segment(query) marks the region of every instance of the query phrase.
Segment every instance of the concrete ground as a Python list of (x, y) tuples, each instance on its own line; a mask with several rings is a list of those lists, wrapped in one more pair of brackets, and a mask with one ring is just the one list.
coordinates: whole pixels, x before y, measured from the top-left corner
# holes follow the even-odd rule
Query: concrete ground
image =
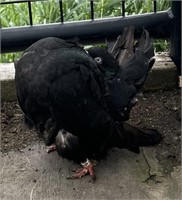
[(2, 156), (0, 164), (1, 171), (0, 192), (0, 199), (5, 200), (36, 200), (81, 199), (94, 199), (98, 200), (103, 199), (151, 199), (168, 200), (181, 199), (181, 166), (175, 168), (173, 172), (169, 175), (163, 174), (160, 164), (157, 160), (156, 157), (155, 147), (141, 149), (141, 154), (137, 155), (126, 150), (112, 149), (106, 160), (104, 160), (98, 163), (95, 168), (97, 179), (95, 183), (89, 182), (89, 176), (74, 180), (66, 179), (72, 172), (70, 171), (76, 167), (73, 163), (59, 157), (56, 152), (51, 154), (47, 154), (45, 147), (41, 142), (37, 142), (34, 146), (29, 146), (20, 152), (10, 152), (6, 155)]
[[(39, 141), (38, 141), (19, 151), (11, 151), (7, 153), (1, 153), (0, 168), (0, 172), (1, 176), (0, 181), (0, 199), (5, 200), (59, 200), (64, 199), (68, 200), (77, 199), (93, 199), (97, 200), (104, 199), (140, 200), (141, 199), (168, 200), (181, 199), (181, 166), (176, 166), (171, 173), (166, 174), (161, 164), (157, 159), (156, 147), (145, 148), (141, 148), (141, 153), (138, 155), (123, 149), (112, 149), (106, 159), (98, 162), (95, 168), (95, 171), (97, 179), (95, 183), (89, 182), (89, 176), (75, 180), (65, 179), (72, 174), (71, 170), (80, 167), (73, 163), (59, 157), (56, 152), (47, 155), (45, 145)], [(157, 88), (159, 89), (176, 85), (175, 81), (177, 77), (174, 65), (164, 57), (160, 64), (160, 59), (149, 77), (146, 87), (152, 90)], [(14, 78), (14, 72), (11, 64), (12, 73), (7, 73), (8, 75), (12, 74), (9, 81), (1, 75), (2, 93), (3, 100), (9, 100), (15, 99)], [(7, 99), (7, 90), (10, 95)], [(0, 68), (2, 71), (7, 68)]]

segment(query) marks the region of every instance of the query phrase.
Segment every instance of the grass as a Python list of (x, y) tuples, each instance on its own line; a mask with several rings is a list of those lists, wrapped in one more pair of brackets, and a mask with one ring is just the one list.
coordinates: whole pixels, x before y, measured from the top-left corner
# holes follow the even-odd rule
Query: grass
[[(6, 5), (1, 5), (0, 9), (1, 17), (1, 27), (7, 27), (24, 26), (30, 24), (29, 19), (29, 15), (27, 3), (18, 3), (14, 4)], [(60, 18), (59, 1), (57, 0), (44, 0), (31, 3), (32, 7), (32, 15), (34, 24), (45, 24), (49, 23), (60, 22)], [(69, 21), (87, 20), (90, 19), (90, 0), (63, 0), (64, 21), (68, 22)], [(94, 10), (95, 18), (99, 18), (120, 16), (122, 12), (121, 9), (121, 0), (94, 0)], [(126, 14), (127, 15), (139, 14), (153, 11), (153, 0), (126, 0), (125, 6)], [(20, 57), (20, 53), (13, 53), (8, 54), (1, 54), (1, 62), (12, 62)], [(168, 42), (161, 40), (155, 40), (154, 44), (157, 51), (166, 51), (168, 47)], [(170, 6), (170, 0), (157, 0), (157, 10), (159, 11), (168, 9)], [(11, 1), (9, 0), (0, 0), (3, 1)]]

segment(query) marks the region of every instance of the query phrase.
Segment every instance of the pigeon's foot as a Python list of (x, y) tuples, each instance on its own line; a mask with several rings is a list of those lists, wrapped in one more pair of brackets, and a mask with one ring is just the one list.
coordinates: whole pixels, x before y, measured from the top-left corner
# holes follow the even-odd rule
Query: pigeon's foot
[(72, 171), (75, 172), (72, 176), (71, 176), (66, 179), (75, 179), (80, 178), (88, 174), (89, 174), (91, 178), (90, 181), (91, 181), (95, 182), (96, 178), (95, 174), (94, 173), (94, 166), (96, 165), (96, 161), (92, 161), (91, 163), (91, 161), (87, 159), (86, 162), (80, 164), (84, 167), (74, 170)]
[(52, 145), (48, 147), (47, 152), (48, 153), (52, 153), (50, 152), (56, 151), (56, 146), (57, 145), (53, 144)]

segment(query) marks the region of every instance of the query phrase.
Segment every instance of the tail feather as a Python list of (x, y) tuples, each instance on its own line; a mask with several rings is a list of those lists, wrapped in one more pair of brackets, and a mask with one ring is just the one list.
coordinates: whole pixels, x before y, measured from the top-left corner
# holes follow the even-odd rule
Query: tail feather
[(149, 60), (154, 56), (155, 56), (154, 51), (152, 44), (151, 39), (147, 30), (144, 29), (142, 34), (140, 38), (137, 40), (135, 40), (134, 35), (134, 31), (135, 31), (133, 26), (129, 26), (131, 27), (125, 27), (123, 31), (122, 35), (119, 35), (115, 43), (111, 49), (110, 53), (118, 62), (121, 67), (125, 65), (122, 64), (125, 63), (129, 61), (133, 56), (135, 53), (139, 51), (141, 53)]
[(125, 27), (123, 31), (122, 35), (118, 36), (117, 40), (113, 47), (111, 51), (111, 55), (117, 60), (120, 66), (121, 66), (124, 60), (128, 60), (132, 55), (133, 54), (134, 38), (134, 27), (130, 26), (131, 27)]
[(150, 59), (154, 56), (155, 56), (153, 47), (152, 46), (151, 40), (148, 32), (149, 31), (143, 30), (143, 33), (141, 37), (138, 41), (136, 46), (135, 49), (143, 53), (146, 57), (146, 58)]
[[(122, 80), (119, 82), (115, 82), (112, 79), (112, 84), (110, 84), (110, 95), (112, 98), (112, 107), (116, 107), (114, 115), (117, 121), (124, 121), (129, 118), (129, 114), (132, 108), (136, 103), (138, 93), (140, 93), (142, 89), (147, 77), (149, 72), (154, 64), (155, 60), (153, 57), (154, 55), (154, 51), (149, 34), (147, 30), (143, 30), (142, 34), (138, 32), (140, 30), (134, 30), (134, 27), (130, 26), (131, 27), (126, 27), (123, 31), (122, 35), (120, 35), (110, 51), (111, 55), (116, 59), (119, 65), (119, 70), (117, 75), (118, 79), (116, 80)], [(121, 96), (118, 91), (122, 91)], [(117, 89), (117, 93), (113, 92)], [(138, 33), (140, 34), (138, 38)]]
[(125, 148), (131, 151), (136, 153), (140, 153), (140, 148), (138, 147), (142, 147), (153, 146), (161, 142), (162, 138), (162, 136), (158, 131), (154, 129), (150, 129), (138, 128), (129, 124), (125, 123), (117, 124), (120, 131), (119, 134), (119, 140), (117, 137), (117, 143), (115, 143), (115, 146), (119, 148)]
[(123, 31), (122, 35), (119, 36), (111, 51), (111, 55), (118, 61), (120, 68), (121, 74), (124, 78), (127, 83), (135, 85), (138, 91), (143, 85), (144, 84), (149, 72), (151, 69), (155, 61), (156, 60), (152, 57), (155, 55), (154, 52), (154, 48), (153, 48), (149, 34), (147, 30), (143, 30), (141, 37), (137, 40), (135, 40), (135, 32), (134, 27), (130, 26), (131, 27), (126, 27)]

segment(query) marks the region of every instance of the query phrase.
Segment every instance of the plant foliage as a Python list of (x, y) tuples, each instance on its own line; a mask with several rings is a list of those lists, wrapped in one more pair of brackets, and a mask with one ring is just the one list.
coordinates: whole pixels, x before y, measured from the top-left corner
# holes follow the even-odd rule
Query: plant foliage
[[(13, 4), (9, 4), (1, 5), (0, 9), (1, 17), (1, 25), (4, 29), (4, 27), (8, 27), (23, 26), (30, 25), (29, 17), (28, 4), (26, 3), (15, 3)], [(40, 1), (33, 1), (31, 4), (32, 10), (33, 24), (44, 24), (51, 23), (60, 22), (60, 13), (59, 0), (44, 0)], [(90, 0), (62, 0), (63, 4), (64, 20), (66, 22), (71, 21), (86, 20), (90, 19)], [(94, 0), (94, 12), (95, 18), (114, 17), (122, 15), (121, 4), (121, 0)], [(126, 0), (125, 7), (126, 15), (131, 15), (144, 13), (153, 11), (153, 0)], [(12, 54), (1, 54), (1, 62), (11, 62), (17, 59), (20, 55), (20, 53)], [(168, 9), (170, 6), (170, 0), (157, 0), (157, 10), (159, 11)], [(156, 40), (154, 44), (157, 51), (164, 51), (168, 46), (168, 42), (161, 40)], [(4, 1), (11, 1), (9, 0), (1, 0)]]

